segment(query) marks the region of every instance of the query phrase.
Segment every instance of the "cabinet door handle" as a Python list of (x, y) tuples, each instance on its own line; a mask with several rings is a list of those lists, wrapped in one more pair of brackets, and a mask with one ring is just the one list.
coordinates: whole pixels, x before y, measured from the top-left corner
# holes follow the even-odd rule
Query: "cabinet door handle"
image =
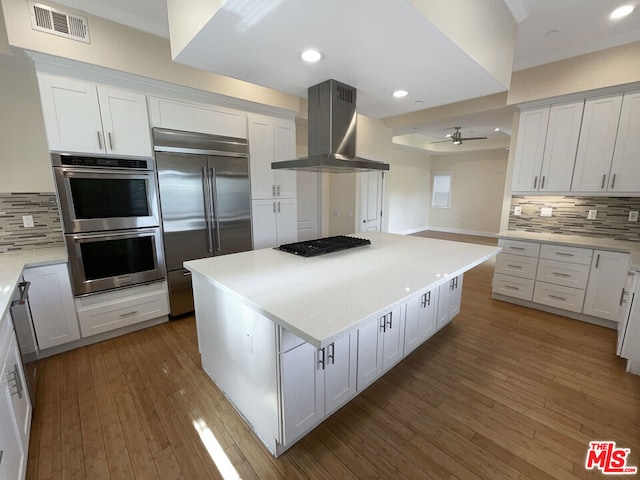
[(114, 145), (113, 141), (112, 134), (111, 132), (108, 132), (108, 137), (110, 149), (111, 150), (113, 151), (114, 149)]
[(276, 195), (276, 188), (275, 184), (273, 185), (272, 186), (272, 196), (275, 197)]
[(613, 174), (612, 177), (611, 188), (613, 189), (615, 185), (616, 175), (617, 174)]
[(558, 296), (550, 294), (549, 297), (556, 300), (564, 301), (568, 300), (564, 297)]
[(596, 260), (595, 268), (598, 268), (599, 266), (600, 254), (598, 254)]
[(100, 131), (97, 131), (97, 136), (99, 148), (101, 150), (103, 149), (101, 135)]
[(274, 200), (273, 205), (273, 212), (275, 215), (276, 211), (276, 203)]
[(325, 348), (323, 348), (318, 350), (318, 365), (321, 366), (322, 370), (325, 370)]
[(623, 286), (620, 298), (619, 305), (623, 305), (621, 304), (626, 303), (624, 300), (624, 299), (626, 292), (624, 287)]
[(537, 186), (538, 176), (536, 176), (535, 175), (534, 180), (533, 190), (536, 190), (537, 188)]
[(431, 298), (431, 293), (430, 291), (425, 294), (426, 296), (426, 305), (430, 305), (431, 300), (430, 296)]
[(381, 317), (381, 321), (380, 328), (383, 333), (387, 332), (386, 331), (386, 315), (385, 315)]
[(386, 324), (391, 331), (392, 327), (393, 312), (390, 312), (390, 313), (386, 315), (387, 319)]
[(278, 183), (277, 188), (277, 196), (280, 196), (280, 186)]
[(19, 399), (23, 399), (23, 393), (24, 389), (20, 376), (20, 372), (17, 364), (14, 364), (14, 370), (10, 373), (13, 377), (13, 381), (15, 384), (16, 388), (16, 392), (12, 392), (11, 395), (18, 395)]
[(606, 174), (603, 174), (602, 182), (601, 187), (601, 189), (604, 189), (605, 188), (606, 180)]
[(331, 364), (335, 364), (335, 344), (332, 342), (327, 348), (329, 349), (329, 353), (327, 359), (330, 360), (331, 360)]
[(544, 189), (545, 182), (545, 178), (547, 177), (543, 176), (542, 177), (541, 186), (540, 188), (541, 190)]
[(281, 204), (278, 200), (277, 205), (277, 212), (280, 213), (281, 211)]

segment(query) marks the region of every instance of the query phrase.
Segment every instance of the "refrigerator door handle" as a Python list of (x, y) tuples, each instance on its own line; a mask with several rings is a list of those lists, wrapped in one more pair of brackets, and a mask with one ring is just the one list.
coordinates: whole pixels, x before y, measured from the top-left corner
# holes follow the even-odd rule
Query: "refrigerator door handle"
[(210, 192), (211, 194), (211, 209), (213, 216), (213, 221), (215, 222), (216, 240), (215, 249), (217, 252), (221, 252), (220, 225), (219, 224), (219, 213), (217, 207), (217, 196), (216, 179), (216, 175), (215, 168), (210, 168), (211, 188)]
[(207, 249), (209, 253), (213, 253), (213, 238), (211, 225), (210, 210), (210, 196), (207, 191), (210, 191), (210, 187), (209, 178), (207, 174), (206, 167), (202, 167), (202, 178), (203, 194), (205, 210), (205, 220), (207, 232)]

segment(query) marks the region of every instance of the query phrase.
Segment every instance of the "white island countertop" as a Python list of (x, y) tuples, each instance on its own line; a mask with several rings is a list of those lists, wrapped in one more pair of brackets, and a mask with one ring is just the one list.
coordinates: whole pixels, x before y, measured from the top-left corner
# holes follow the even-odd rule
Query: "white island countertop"
[(237, 296), (240, 301), (318, 348), (322, 348), (356, 328), (370, 317), (384, 311), (415, 293), (433, 288), (493, 257), (501, 250), (495, 247), (392, 234), (369, 232), (354, 236), (371, 239), (371, 245), (314, 257), (304, 258), (274, 249), (265, 249), (185, 262), (185, 267), (192, 272), (201, 275), (218, 288)]
[(28, 250), (24, 250), (0, 254), (0, 307), (1, 319), (10, 307), (12, 295), (18, 283), (19, 283), (24, 267), (31, 267), (58, 264), (67, 262), (67, 253), (65, 247), (55, 247), (53, 248), (48, 248)]

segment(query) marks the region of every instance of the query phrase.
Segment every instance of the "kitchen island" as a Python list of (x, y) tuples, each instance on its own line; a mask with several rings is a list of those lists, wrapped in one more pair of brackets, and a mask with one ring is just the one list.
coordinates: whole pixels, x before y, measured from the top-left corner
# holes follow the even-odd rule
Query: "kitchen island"
[(318, 257), (304, 258), (276, 250), (268, 249), (185, 262), (185, 267), (192, 272), (199, 349), (203, 368), (237, 409), (273, 455), (278, 456), (324, 419), (364, 389), (448, 322), (459, 310), (463, 273), (499, 253), (501, 248), (373, 232), (357, 235), (371, 240), (371, 245)]

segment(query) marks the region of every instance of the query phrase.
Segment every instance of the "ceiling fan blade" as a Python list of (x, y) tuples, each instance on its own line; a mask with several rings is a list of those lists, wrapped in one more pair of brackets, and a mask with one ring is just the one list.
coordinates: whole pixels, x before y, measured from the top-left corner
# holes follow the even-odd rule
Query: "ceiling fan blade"
[(430, 142), (430, 144), (441, 143), (450, 143), (453, 141), (450, 139), (446, 139), (448, 140), (444, 140), (438, 141)]
[(460, 139), (463, 141), (478, 140), (483, 139), (487, 139), (487, 137), (474, 137), (464, 138), (464, 137)]

